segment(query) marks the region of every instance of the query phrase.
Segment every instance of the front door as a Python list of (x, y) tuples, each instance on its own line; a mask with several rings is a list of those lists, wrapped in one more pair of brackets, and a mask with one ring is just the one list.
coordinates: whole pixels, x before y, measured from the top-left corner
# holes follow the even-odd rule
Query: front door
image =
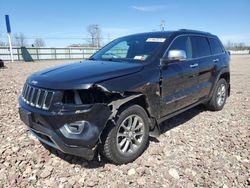
[(197, 93), (195, 92), (198, 81), (197, 77), (199, 69), (197, 64), (193, 62), (192, 57), (192, 48), (190, 38), (187, 36), (180, 36), (175, 39), (166, 52), (164, 58), (167, 58), (169, 50), (182, 50), (186, 52), (187, 58), (186, 60), (173, 62), (168, 64), (167, 66), (162, 68), (162, 88), (161, 93), (162, 101), (161, 116), (163, 117), (172, 113), (193, 103), (194, 103), (197, 97)]

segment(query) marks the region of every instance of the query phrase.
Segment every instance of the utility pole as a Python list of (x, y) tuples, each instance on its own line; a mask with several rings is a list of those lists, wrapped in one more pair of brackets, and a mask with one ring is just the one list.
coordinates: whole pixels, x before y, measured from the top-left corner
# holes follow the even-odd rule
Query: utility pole
[(165, 31), (165, 20), (161, 20), (161, 24), (160, 25), (161, 31)]

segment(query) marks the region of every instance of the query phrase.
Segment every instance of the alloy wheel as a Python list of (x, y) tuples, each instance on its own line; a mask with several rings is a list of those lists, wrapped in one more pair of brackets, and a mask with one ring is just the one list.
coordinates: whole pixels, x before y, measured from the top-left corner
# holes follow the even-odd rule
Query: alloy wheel
[(116, 139), (117, 147), (120, 153), (127, 155), (136, 153), (138, 149), (142, 144), (143, 137), (145, 136), (145, 125), (141, 117), (137, 115), (131, 115), (129, 116), (123, 120), (118, 129), (117, 135)]

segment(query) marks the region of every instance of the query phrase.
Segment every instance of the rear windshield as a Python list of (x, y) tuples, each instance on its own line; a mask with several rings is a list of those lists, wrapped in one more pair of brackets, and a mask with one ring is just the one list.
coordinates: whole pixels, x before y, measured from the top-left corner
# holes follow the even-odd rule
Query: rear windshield
[(151, 57), (163, 44), (167, 39), (166, 38), (158, 37), (153, 37), (139, 36), (139, 37), (135, 35), (136, 36), (132, 36), (120, 38), (115, 40), (104, 47), (99, 51), (93, 55), (90, 59), (96, 60), (117, 61), (144, 61)]

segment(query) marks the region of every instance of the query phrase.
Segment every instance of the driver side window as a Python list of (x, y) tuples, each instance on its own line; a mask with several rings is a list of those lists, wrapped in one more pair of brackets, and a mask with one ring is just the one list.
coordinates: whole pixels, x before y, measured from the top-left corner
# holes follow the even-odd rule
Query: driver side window
[(168, 53), (171, 50), (182, 50), (186, 52), (187, 58), (187, 59), (191, 59), (192, 57), (192, 48), (190, 38), (187, 36), (179, 36), (181, 37), (177, 37), (173, 42), (168, 50), (168, 52), (167, 51), (166, 56), (168, 56)]

